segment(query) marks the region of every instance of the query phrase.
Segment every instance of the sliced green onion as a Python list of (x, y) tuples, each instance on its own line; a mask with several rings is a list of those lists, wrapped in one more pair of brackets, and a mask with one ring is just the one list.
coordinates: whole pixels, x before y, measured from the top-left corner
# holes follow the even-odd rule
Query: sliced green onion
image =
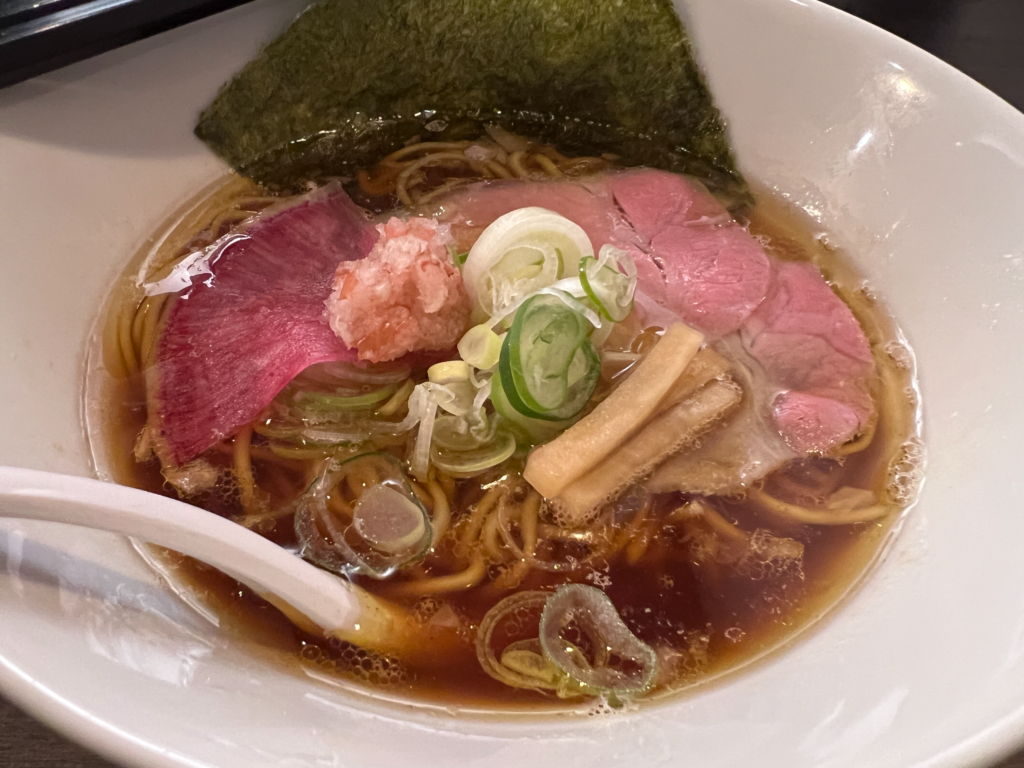
[(398, 389), (398, 383), (392, 383), (371, 391), (358, 392), (354, 391), (321, 392), (308, 390), (299, 390), (291, 395), (291, 403), (299, 408), (317, 412), (326, 412), (340, 410), (356, 410), (369, 409), (376, 405), (386, 402)]
[(465, 263), (469, 254), (469, 251), (462, 252), (458, 252), (453, 245), (448, 245), (447, 248), (450, 257), (455, 266), (461, 270)]
[[(418, 560), (430, 549), (432, 532), (429, 516), (413, 492), (396, 458), (384, 453), (364, 453), (341, 462), (331, 461), (300, 499), (295, 516), (295, 530), (300, 546), (299, 555), (322, 568), (343, 575), (363, 574), (377, 579), (385, 579), (397, 570)], [(360, 486), (363, 490), (348, 514), (337, 510), (345, 506), (340, 499), (331, 501), (331, 494), (343, 494), (343, 484)]]
[(543, 656), (540, 646), (539, 639), (528, 639), (510, 643), (502, 652), (500, 658), (500, 665), (505, 668), (537, 682), (538, 687), (556, 689), (559, 678), (564, 677), (559, 669)]
[(513, 687), (538, 690), (549, 690), (554, 687), (553, 683), (546, 685), (544, 681), (537, 676), (528, 674), (506, 667), (498, 659), (493, 648), (494, 632), (506, 622), (514, 623), (519, 625), (531, 620), (537, 622), (545, 604), (551, 593), (539, 591), (523, 591), (511, 595), (498, 602), (486, 613), (477, 630), (476, 648), (478, 660), (486, 673), (503, 683)]
[(333, 429), (328, 426), (320, 427), (312, 427), (304, 429), (299, 433), (298, 437), (304, 444), (325, 447), (340, 445), (358, 445), (366, 441), (368, 436), (366, 431), (353, 428), (342, 428), (341, 424), (337, 428)]
[(596, 329), (591, 335), (590, 339), (595, 348), (595, 349), (601, 350), (611, 334), (612, 330), (616, 327), (616, 324), (611, 322), (604, 322), (601, 328)]
[[(538, 687), (552, 690), (560, 698), (574, 698), (588, 693), (577, 681), (566, 675), (544, 656), (538, 638), (511, 642), (503, 651), (500, 658), (501, 665), (507, 669), (538, 681)], [(567, 651), (572, 653), (582, 667), (586, 668), (589, 664), (583, 652), (570, 643), (566, 642)]]
[(432, 441), (435, 448), (458, 452), (475, 450), (490, 442), (493, 438), (496, 425), (494, 417), (490, 419), (486, 430), (472, 431), (466, 419), (446, 413), (438, 416), (435, 421), (434, 431)]
[(502, 337), (493, 331), (491, 326), (485, 323), (471, 328), (464, 334), (458, 345), (458, 351), (463, 360), (479, 370), (487, 370), (494, 367), (499, 360), (502, 341)]
[(375, 410), (378, 416), (387, 418), (395, 415), (402, 406), (406, 404), (415, 386), (414, 382), (411, 378), (405, 380), (394, 394), (382, 405)]
[[(577, 697), (586, 692), (581, 685), (566, 675), (545, 657), (539, 639), (535, 636), (511, 641), (496, 655), (494, 645), (495, 635), (500, 636), (510, 632), (530, 632), (530, 626), (539, 627), (540, 616), (552, 593), (541, 591), (524, 591), (506, 597), (491, 608), (483, 618), (477, 632), (476, 648), (478, 660), (485, 672), (500, 682), (512, 687), (552, 692), (561, 698)], [(577, 650), (581, 666), (588, 664), (585, 657)]]
[(417, 418), (419, 426), (410, 459), (410, 467), (414, 476), (422, 482), (426, 480), (429, 471), (430, 449), (432, 441), (434, 424), (436, 419), (438, 402), (435, 390), (426, 385), (419, 385), (414, 391), (410, 398), (409, 405), (409, 416)]
[(381, 483), (366, 490), (355, 505), (353, 512), (353, 525), (357, 533), (378, 551), (393, 555), (410, 551), (423, 539), (428, 522), (422, 512), (422, 508), (407, 495), (391, 486)]
[(273, 441), (296, 446), (332, 447), (340, 444), (356, 445), (366, 441), (369, 435), (373, 435), (378, 441), (403, 434), (402, 423), (373, 417), (366, 411), (309, 412), (291, 408), (281, 408), (276, 406), (273, 415), (254, 424), (254, 432)]
[(494, 648), (495, 634), (501, 629), (503, 634), (511, 627), (522, 628), (539, 625), (539, 618), (546, 603), (553, 593), (540, 591), (525, 591), (510, 595), (493, 606), (484, 617), (477, 631), (476, 648), (478, 660), (486, 673), (500, 682), (511, 687), (552, 692), (563, 698), (578, 696), (582, 693), (580, 686), (544, 658), (539, 641), (535, 636), (511, 642), (502, 649), (499, 660)]
[(635, 265), (627, 252), (610, 245), (606, 245), (601, 248), (598, 259), (588, 256), (583, 257), (579, 263), (579, 278), (587, 296), (593, 301), (602, 317), (613, 322), (622, 322), (632, 311), (637, 278), (637, 273)]
[(340, 388), (377, 388), (392, 384), (399, 384), (411, 375), (411, 369), (404, 363), (394, 362), (365, 365), (342, 361), (315, 364), (304, 369), (296, 378), (298, 383), (321, 389)]
[[(565, 304), (568, 308), (576, 311), (581, 315), (596, 329), (605, 325), (596, 309), (583, 290), (579, 278), (575, 277), (560, 281), (554, 285), (542, 288), (535, 292), (519, 298), (483, 324), (492, 328), (497, 327), (510, 328), (519, 309), (527, 302), (539, 295), (547, 295), (555, 298)], [(578, 288), (579, 297), (571, 292), (556, 286), (564, 286), (568, 283), (574, 283)]]
[[(412, 472), (420, 480), (425, 479), (429, 468), (434, 429), (438, 408), (460, 420), (462, 424), (458, 431), (471, 433), (478, 444), (485, 442), (493, 432), (483, 406), (490, 393), (491, 385), (489, 379), (476, 377), (468, 365), (461, 361), (457, 361), (457, 366), (443, 369), (434, 365), (435, 378), (450, 380), (452, 383), (425, 382), (415, 387), (408, 401), (408, 416), (394, 429), (404, 431), (419, 425), (410, 461)], [(467, 380), (462, 380), (464, 373)]]
[(277, 416), (256, 422), (253, 426), (254, 432), (265, 437), (273, 439), (289, 440), (296, 436), (303, 427), (300, 421), (297, 425), (293, 419), (286, 419)]
[(463, 269), (464, 284), (474, 307), (473, 318), (478, 323), (498, 313), (519, 299), (555, 282), (563, 276), (567, 265), (576, 265), (582, 257), (593, 255), (593, 246), (581, 227), (555, 212), (537, 207), (529, 207), (512, 211), (498, 218), (485, 229), (471, 249)]
[[(319, 412), (308, 412), (275, 404), (271, 416), (254, 424), (254, 432), (272, 440), (302, 445), (313, 443), (317, 445), (330, 445), (340, 443), (363, 442), (369, 422), (364, 413), (357, 411)], [(311, 432), (321, 433), (314, 436)]]
[[(646, 691), (653, 683), (657, 669), (657, 657), (653, 649), (637, 638), (624, 623), (614, 605), (603, 591), (580, 583), (561, 586), (546, 602), (540, 621), (540, 641), (545, 657), (565, 674), (578, 682), (585, 691), (592, 693), (608, 693), (618, 696), (634, 695)], [(584, 665), (580, 663), (578, 649), (565, 641), (562, 633), (571, 625), (588, 637), (594, 648), (603, 650), (599, 657)]]
[(531, 418), (562, 420), (573, 417), (583, 409), (594, 391), (600, 372), (600, 358), (588, 338), (589, 326), (581, 315), (550, 295), (537, 294), (521, 307), (503, 344), (499, 361), (499, 373), (504, 394), (511, 406), (520, 413)]
[(528, 417), (513, 407), (504, 392), (501, 375), (495, 375), (492, 379), (491, 400), (496, 412), (502, 417), (516, 438), (517, 443), (523, 447), (528, 447), (551, 441), (574, 423), (574, 419), (555, 421)]
[(473, 477), (503, 462), (513, 455), (517, 446), (514, 436), (508, 430), (498, 429), (490, 442), (470, 450), (435, 449), (431, 460), (437, 468), (454, 477), (461, 478)]
[(471, 374), (470, 364), (462, 360), (456, 360), (439, 363), (432, 365), (428, 370), (428, 380), (433, 383), (447, 385), (458, 383), (469, 383)]
[(304, 445), (276, 440), (270, 440), (267, 447), (276, 455), (282, 458), (298, 460), (313, 460), (326, 458), (332, 455), (335, 449), (342, 446), (341, 444), (334, 446), (317, 445), (313, 444)]

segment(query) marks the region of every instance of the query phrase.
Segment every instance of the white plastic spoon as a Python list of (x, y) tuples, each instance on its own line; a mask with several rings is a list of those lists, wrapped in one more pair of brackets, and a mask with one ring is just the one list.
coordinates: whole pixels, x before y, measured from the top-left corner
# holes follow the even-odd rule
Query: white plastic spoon
[(387, 653), (406, 653), (412, 642), (413, 627), (406, 612), (333, 575), (314, 566), (250, 530), (191, 505), (151, 493), (97, 480), (18, 468), (0, 467), (0, 517), (51, 521), (119, 533), (185, 554), (212, 566), (251, 588), (285, 613), (294, 623), (306, 630), (351, 641), (363, 647)]

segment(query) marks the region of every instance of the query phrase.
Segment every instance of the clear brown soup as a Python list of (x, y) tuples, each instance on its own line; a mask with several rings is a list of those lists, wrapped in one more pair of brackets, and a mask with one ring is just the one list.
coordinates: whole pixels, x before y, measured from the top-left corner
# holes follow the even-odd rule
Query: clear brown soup
[[(764, 488), (783, 494), (793, 478), (828, 475), (842, 485), (871, 489), (882, 497), (893, 492), (893, 468), (900, 463), (906, 494), (887, 517), (867, 523), (827, 526), (794, 524), (774, 518), (741, 497), (710, 500), (719, 517), (748, 533), (742, 554), (706, 520), (676, 512), (691, 500), (675, 493), (657, 496), (646, 519), (625, 533), (622, 546), (573, 573), (529, 570), (518, 589), (550, 589), (567, 582), (583, 582), (604, 588), (630, 629), (645, 643), (662, 650), (664, 671), (652, 697), (687, 688), (749, 663), (782, 646), (835, 607), (862, 578), (889, 539), (912, 496), (918, 408), (911, 359), (891, 319), (872, 297), (844, 253), (828, 248), (811, 220), (763, 190), (749, 228), (778, 259), (811, 261), (819, 267), (865, 328), (880, 371), (874, 394), (881, 411), (875, 436), (867, 448), (838, 460), (820, 458), (794, 463), (768, 478)], [(415, 665), (306, 634), (246, 588), (208, 567), (169, 552), (159, 555), (174, 581), (214, 609), (229, 634), (321, 679), (358, 684), (373, 692), (458, 706), (520, 710), (579, 704), (503, 685), (482, 671), (471, 635), (484, 614), (507, 593), (489, 581), (466, 591), (426, 598), (396, 596), (389, 583), (359, 578), (364, 588), (398, 601), (427, 620), (443, 609), (461, 618), (465, 640)], [(139, 373), (120, 380), (106, 373), (102, 338), (91, 356), (88, 390), (90, 436), (99, 470), (118, 482), (174, 497), (155, 460), (137, 464), (132, 449), (146, 419), (144, 381)], [(185, 252), (190, 233), (209, 222), (211, 209), (251, 190), (235, 179), (197, 196), (151, 243)], [(253, 468), (256, 480), (265, 479), (272, 504), (283, 504), (303, 490), (303, 475), (267, 466), (254, 451)], [(466, 515), (495, 475), (457, 481), (452, 522)], [(138, 302), (134, 278), (151, 246), (130, 265), (112, 300), (111, 313)], [(193, 500), (213, 513), (230, 517), (239, 515), (237, 493), (207, 493)], [(283, 517), (260, 532), (287, 547), (296, 545), (291, 517)], [(230, 470), (230, 448), (208, 451), (209, 462)], [(443, 562), (433, 565), (436, 574), (457, 567)]]

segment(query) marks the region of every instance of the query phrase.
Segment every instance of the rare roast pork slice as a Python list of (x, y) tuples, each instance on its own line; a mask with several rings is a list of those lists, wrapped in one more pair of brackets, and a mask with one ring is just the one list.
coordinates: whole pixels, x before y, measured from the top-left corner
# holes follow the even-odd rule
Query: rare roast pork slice
[(377, 242), (378, 232), (338, 185), (329, 185), (296, 199), (268, 209), (204, 253), (205, 267), (191, 270), (191, 283), (172, 300), (146, 373), (149, 397), (150, 431), (157, 454), (165, 465), (181, 465), (253, 420), (287, 383), (306, 367), (320, 362), (356, 359), (356, 353), (337, 337), (326, 321), (324, 304), (340, 261), (364, 258)]
[[(588, 178), (585, 183), (571, 181), (555, 182), (538, 182), (514, 180), (477, 183), (458, 188), (438, 201), (436, 211), (442, 221), (450, 224), (457, 250), (468, 251), (486, 227), (508, 212), (525, 207), (538, 207), (553, 211), (571, 220), (583, 229), (597, 252), (603, 244), (610, 243), (638, 254), (639, 243), (632, 228), (617, 208), (608, 187), (606, 173)], [(577, 265), (565, 265), (570, 269)]]
[(442, 219), (451, 224), (458, 249), (467, 250), (486, 227), (505, 212), (532, 205), (554, 211), (582, 226), (596, 251), (607, 242), (629, 252), (637, 266), (640, 289), (651, 299), (709, 337), (718, 337), (736, 330), (766, 296), (770, 277), (769, 260), (759, 243), (732, 219), (724, 207), (696, 180), (666, 172), (645, 169), (599, 174), (577, 181), (549, 182), (500, 181), (468, 185), (445, 197), (437, 206)]
[(779, 391), (771, 403), (774, 417), (784, 438), (796, 451), (823, 453), (857, 435), (873, 417), (874, 407), (869, 387), (875, 374), (875, 365), (867, 338), (850, 309), (832, 290), (815, 267), (807, 263), (779, 262), (774, 265), (772, 285), (767, 297), (741, 329), (741, 336), (750, 355), (764, 368), (767, 378)]
[(687, 177), (661, 171), (643, 170), (609, 175), (606, 181), (616, 203), (639, 240), (642, 256), (636, 259), (640, 287), (650, 297), (711, 338), (716, 338), (737, 330), (763, 300), (768, 290), (770, 275), (769, 259), (761, 246), (700, 183)]
[(868, 342), (856, 318), (811, 264), (782, 262), (773, 264), (771, 288), (766, 298), (739, 331), (715, 342), (716, 348), (732, 362), (732, 373), (744, 387), (745, 399), (727, 424), (703, 440), (697, 449), (671, 457), (656, 470), (650, 484), (653, 491), (680, 491), (713, 495), (741, 492), (792, 459), (809, 454), (825, 454), (863, 432), (873, 418), (875, 409), (869, 390), (876, 369)]
[[(875, 366), (866, 337), (851, 311), (831, 289), (813, 264), (770, 261), (759, 243), (727, 214), (724, 208), (699, 183), (682, 176), (656, 171), (633, 171), (606, 177), (615, 201), (635, 232), (646, 258), (638, 261), (639, 288), (712, 338), (721, 338), (739, 329), (752, 364), (762, 366), (764, 384), (773, 391), (767, 405), (781, 438), (796, 453), (824, 453), (857, 435), (872, 418), (874, 407), (868, 390)], [(773, 457), (786, 452), (772, 450)]]

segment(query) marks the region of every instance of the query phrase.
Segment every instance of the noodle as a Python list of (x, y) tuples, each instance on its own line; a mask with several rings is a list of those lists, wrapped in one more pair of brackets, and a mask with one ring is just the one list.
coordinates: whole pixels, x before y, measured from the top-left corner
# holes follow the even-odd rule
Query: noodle
[(447, 495), (439, 483), (435, 480), (428, 480), (427, 486), (432, 498), (433, 510), (432, 520), (434, 548), (441, 541), (448, 529), (451, 517), (451, 511)]
[(461, 152), (447, 151), (441, 151), (426, 155), (407, 166), (399, 175), (396, 184), (396, 193), (403, 204), (410, 208), (416, 207), (416, 201), (409, 194), (407, 187), (414, 173), (428, 166), (450, 162), (455, 162), (467, 164), (474, 170), (478, 170), (479, 164)]
[(509, 179), (513, 178), (511, 172), (503, 165), (492, 159), (485, 161), (484, 168), (488, 170), (495, 178)]
[[(287, 469), (296, 470), (304, 470), (309, 463), (309, 459), (296, 459), (278, 455), (264, 445), (254, 445), (250, 443), (249, 452), (251, 459), (283, 467)], [(234, 452), (234, 445), (222, 441), (212, 446), (210, 450), (233, 456)]]
[(248, 424), (236, 433), (233, 454), (235, 475), (239, 485), (241, 505), (247, 514), (252, 514), (255, 510), (255, 485), (252, 470), (251, 462), (250, 445), (252, 433), (252, 425)]
[(478, 539), (482, 527), (489, 512), (508, 491), (507, 484), (503, 481), (494, 485), (475, 506), (460, 538), (460, 542), (465, 546), (469, 546)]
[(214, 219), (209, 226), (209, 231), (212, 242), (219, 238), (223, 234), (221, 230), (225, 223), (235, 222), (235, 224), (240, 223), (250, 216), (251, 212), (234, 209), (224, 212)]
[[(595, 157), (567, 158), (548, 146), (533, 149), (533, 144), (522, 140), (523, 147), (508, 154), (501, 147), (483, 140), (479, 142), (416, 142), (393, 152), (382, 160), (370, 171), (359, 170), (358, 183), (361, 190), (371, 197), (394, 195), (409, 209), (422, 206), (458, 186), (486, 179), (528, 179), (536, 175), (527, 167), (531, 162), (538, 167), (543, 176), (560, 180), (573, 173), (586, 173), (606, 167), (607, 161)], [(425, 168), (439, 165), (461, 165), (467, 167), (471, 175), (462, 174), (443, 179), (431, 189), (416, 193), (415, 189), (427, 180), (422, 172)]]
[(281, 202), (281, 198), (273, 196), (266, 195), (262, 196), (243, 197), (238, 199), (234, 204), (239, 210), (243, 210), (255, 213), (259, 212), (272, 205)]
[(716, 533), (727, 538), (738, 540), (745, 540), (749, 538), (748, 534), (737, 526), (730, 522), (709, 504), (700, 504), (700, 515), (708, 524), (711, 529)]
[(138, 352), (139, 359), (144, 363), (149, 359), (150, 353), (155, 343), (160, 321), (165, 307), (168, 303), (168, 293), (146, 298), (146, 312)]
[(120, 323), (120, 315), (112, 310), (107, 316), (103, 330), (102, 355), (103, 365), (113, 378), (118, 379), (127, 378), (128, 374), (118, 338), (118, 331)]
[(491, 586), (500, 591), (508, 591), (518, 588), (526, 574), (531, 570), (531, 564), (525, 560), (517, 560), (496, 576), (492, 581)]
[(131, 330), (135, 316), (127, 313), (123, 313), (118, 324), (118, 342), (128, 375), (133, 375), (139, 372), (139, 364), (134, 351), (131, 340)]
[(407, 379), (397, 391), (386, 401), (384, 405), (377, 409), (377, 414), (386, 417), (390, 417), (395, 415), (399, 409), (406, 405), (415, 385), (412, 379)]
[(411, 488), (413, 492), (422, 505), (430, 512), (432, 512), (434, 508), (434, 502), (430, 493), (421, 486), (418, 482), (412, 479), (409, 482)]
[(399, 584), (388, 591), (397, 595), (416, 596), (434, 595), (467, 590), (478, 584), (483, 578), (486, 572), (487, 564), (482, 553), (477, 552), (471, 558), (470, 565), (463, 571), (450, 575), (438, 577), (431, 577)]
[(338, 494), (329, 494), (327, 497), (327, 506), (329, 510), (342, 517), (349, 519), (353, 519), (353, 508)]
[(791, 522), (815, 525), (844, 525), (871, 522), (887, 516), (892, 509), (889, 505), (877, 504), (862, 508), (849, 510), (829, 509), (812, 509), (780, 500), (770, 495), (761, 488), (751, 488), (747, 496), (763, 510)]
[(478, 181), (472, 178), (454, 178), (445, 182), (439, 187), (427, 193), (420, 195), (416, 198), (416, 206), (423, 206), (431, 200), (444, 194), (459, 186), (461, 186)]
[(552, 160), (540, 153), (537, 153), (531, 156), (534, 161), (550, 176), (557, 179), (564, 178), (564, 174)]
[(445, 494), (450, 504), (453, 500), (455, 495), (456, 489), (455, 479), (449, 475), (442, 472), (435, 472), (435, 478)]
[(423, 152), (429, 153), (450, 152), (458, 150), (463, 150), (471, 146), (471, 142), (465, 141), (458, 142), (420, 142), (406, 146), (390, 154), (380, 161), (380, 165), (397, 162), (405, 159), (410, 156)]
[(865, 430), (853, 440), (835, 449), (832, 453), (837, 456), (844, 456), (859, 452), (869, 447), (874, 438), (877, 426), (878, 418), (873, 418)]
[(503, 558), (499, 548), (498, 537), (498, 524), (499, 520), (498, 513), (507, 500), (507, 497), (502, 497), (499, 502), (497, 509), (492, 509), (485, 521), (481, 531), (481, 541), (483, 545), (483, 549), (490, 559), (495, 561)]
[(525, 156), (525, 152), (521, 150), (512, 153), (509, 159), (509, 166), (515, 176), (520, 179), (525, 179), (529, 178), (529, 174), (522, 162)]
[(608, 556), (612, 556), (616, 554), (629, 544), (637, 534), (638, 530), (642, 527), (650, 510), (650, 500), (646, 498), (645, 502), (637, 512), (627, 526), (613, 539), (611, 550)]
[(132, 322), (131, 331), (131, 341), (133, 349), (137, 353), (141, 346), (142, 330), (149, 305), (147, 297), (140, 304), (138, 310), (135, 314)]

